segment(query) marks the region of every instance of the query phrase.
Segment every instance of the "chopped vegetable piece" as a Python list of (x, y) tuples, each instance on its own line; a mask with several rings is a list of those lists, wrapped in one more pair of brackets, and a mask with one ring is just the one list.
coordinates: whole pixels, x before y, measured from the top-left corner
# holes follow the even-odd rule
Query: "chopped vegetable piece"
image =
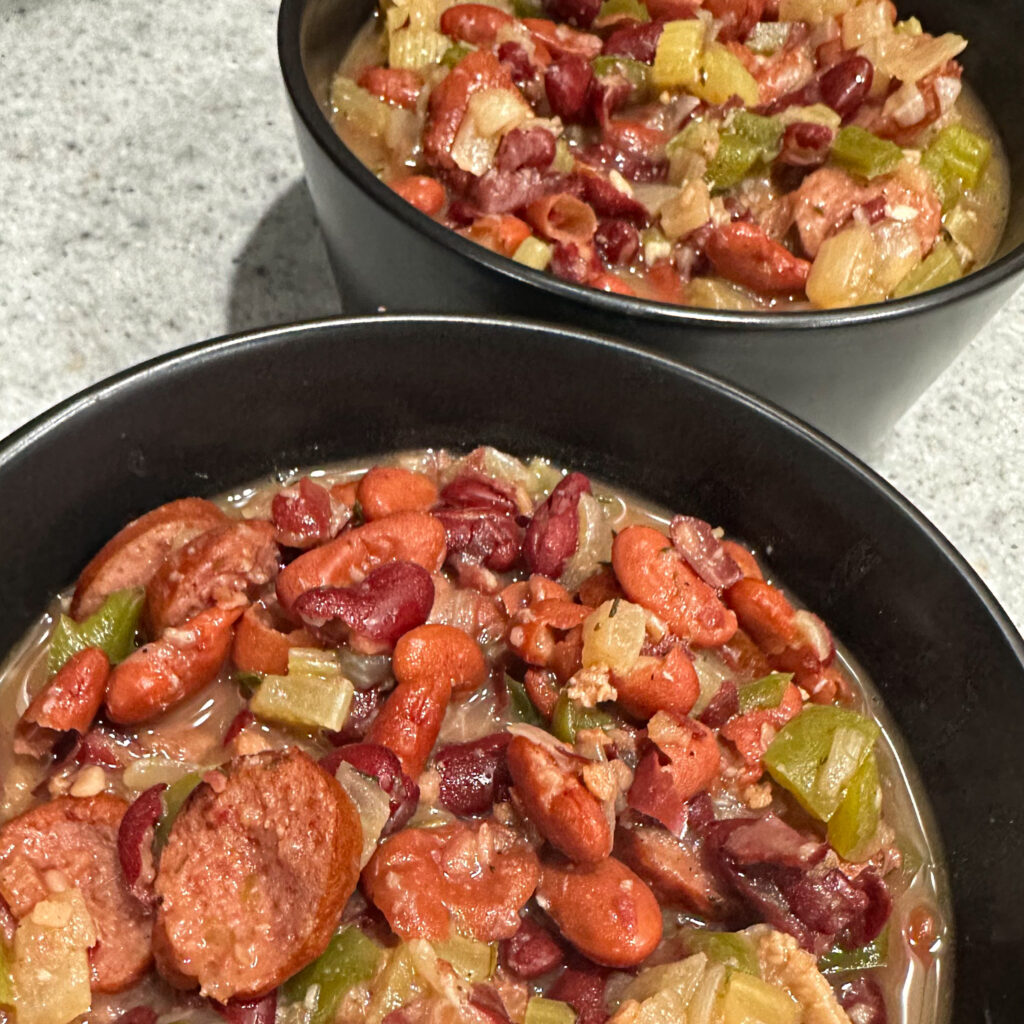
[(289, 653), (289, 670), (286, 676), (266, 675), (250, 702), (250, 710), (258, 717), (285, 725), (301, 728), (322, 728), (339, 731), (348, 717), (353, 695), (353, 684), (341, 674), (340, 666), (334, 653), (317, 649), (292, 648)]
[(437, 966), (437, 956), (430, 944), (423, 940), (413, 940), (402, 944), (391, 951), (385, 966), (375, 981), (372, 998), (367, 1009), (366, 1020), (371, 1024), (380, 1024), (391, 1011), (398, 1009), (429, 989), (429, 983), (424, 974), (436, 976)]
[(0, 1006), (13, 1006), (13, 990), (11, 980), (11, 957), (5, 944), (0, 940)]
[(388, 104), (359, 86), (351, 79), (338, 75), (333, 79), (331, 91), (331, 104), (338, 116), (356, 130), (365, 132), (370, 136), (383, 136), (391, 119), (391, 109)]
[(315, 1006), (309, 1019), (309, 1024), (331, 1024), (343, 998), (352, 987), (373, 977), (384, 954), (382, 947), (366, 936), (356, 926), (348, 926), (333, 936), (322, 955), (283, 985), (283, 995), (291, 1002), (301, 1002), (312, 985), (317, 987)]
[(736, 133), (726, 132), (721, 135), (720, 144), (715, 157), (709, 162), (705, 178), (710, 189), (716, 192), (725, 190), (739, 183), (762, 158), (762, 149), (758, 144)]
[(888, 959), (888, 945), (889, 931), (888, 926), (872, 942), (865, 946), (852, 950), (846, 950), (837, 946), (818, 959), (818, 969), (825, 974), (834, 974), (851, 971), (864, 970), (887, 965)]
[(792, 793), (807, 811), (823, 821), (828, 821), (839, 807), (847, 788), (871, 750), (881, 731), (876, 723), (853, 711), (829, 705), (806, 707), (779, 732), (764, 754), (764, 764), (776, 782)]
[(714, 43), (705, 50), (698, 60), (698, 73), (695, 81), (689, 84), (688, 89), (697, 97), (713, 104), (724, 104), (736, 95), (746, 104), (755, 107), (760, 101), (759, 89), (756, 81), (737, 56), (722, 44)]
[(641, 0), (604, 0), (599, 9), (597, 17), (598, 22), (608, 19), (621, 17), (643, 22), (650, 21), (650, 15), (646, 6)]
[(863, 861), (873, 854), (881, 816), (882, 795), (876, 758), (873, 753), (867, 757), (850, 782), (843, 800), (828, 823), (828, 839), (833, 848), (845, 859), (855, 862)]
[(952, 247), (944, 241), (939, 241), (929, 256), (905, 277), (892, 294), (894, 298), (908, 297), (958, 280), (963, 274), (963, 269)]
[(563, 691), (560, 695), (552, 717), (551, 730), (556, 737), (567, 743), (574, 743), (579, 730), (606, 728), (613, 724), (614, 720), (610, 714), (595, 708), (587, 708), (572, 700)]
[(759, 146), (767, 162), (773, 159), (779, 153), (784, 127), (778, 118), (762, 116), (745, 110), (739, 110), (734, 115), (731, 124), (731, 130)]
[(114, 665), (123, 660), (135, 649), (135, 637), (146, 592), (141, 588), (127, 588), (110, 594), (96, 612), (81, 622), (76, 622), (67, 615), (62, 614), (52, 636), (47, 663), (48, 672), (53, 676), (74, 654), (89, 647), (100, 648)]
[(90, 972), (88, 950), (97, 940), (95, 926), (79, 890), (73, 887), (38, 902), (31, 912), (19, 923), (14, 939), (14, 957), (11, 973), (14, 1006), (19, 1024), (65, 1024), (91, 1009)]
[(751, 51), (757, 54), (767, 56), (771, 55), (782, 49), (790, 35), (792, 26), (785, 22), (773, 22), (761, 21), (756, 24), (744, 43)]
[(697, 82), (699, 71), (698, 61), (704, 41), (705, 28), (703, 22), (697, 19), (672, 21), (666, 23), (658, 42), (652, 72), (653, 81), (657, 88), (688, 88)]
[(807, 295), (816, 306), (827, 309), (859, 304), (882, 296), (878, 294), (874, 281), (874, 273), (878, 266), (878, 248), (871, 230), (866, 224), (855, 222), (824, 241), (813, 263), (805, 286)]
[(681, 961), (650, 967), (643, 970), (622, 991), (622, 1000), (637, 1000), (640, 1004), (640, 1011), (636, 1019), (637, 1024), (655, 1024), (659, 1021), (686, 1021), (689, 1003), (702, 978), (708, 961), (704, 953), (697, 953)]
[(744, 933), (718, 932), (705, 929), (695, 929), (687, 932), (685, 940), (688, 951), (692, 953), (704, 953), (710, 960), (756, 976), (760, 975), (757, 953), (752, 942)]
[(989, 141), (970, 131), (957, 122), (942, 129), (923, 154), (921, 164), (932, 176), (943, 202), (943, 210), (949, 209), (956, 205), (966, 189), (976, 188), (991, 158), (992, 147)]
[(174, 782), (163, 792), (161, 797), (164, 807), (164, 811), (156, 825), (155, 834), (155, 846), (157, 850), (162, 849), (169, 837), (174, 821), (188, 797), (202, 780), (202, 771), (193, 771), (182, 776)]
[(740, 713), (745, 714), (752, 711), (764, 710), (778, 707), (782, 700), (787, 688), (793, 677), (791, 673), (773, 673), (738, 688), (738, 694)]
[(523, 683), (516, 680), (505, 674), (505, 684), (509, 699), (509, 711), (512, 718), (516, 721), (544, 728), (545, 720), (530, 699)]
[(737, 971), (728, 976), (721, 1005), (722, 1013), (722, 1024), (797, 1024), (802, 1015), (802, 1008), (784, 991), (774, 987), (748, 973)]
[(441, 62), (452, 44), (452, 40), (439, 32), (427, 29), (414, 29), (410, 28), (392, 34), (389, 51), (389, 67), (417, 70)]
[(513, 11), (516, 18), (544, 18), (546, 15), (543, 4), (540, 0), (513, 0)]
[(583, 639), (582, 662), (585, 667), (605, 665), (616, 673), (625, 674), (635, 666), (646, 637), (647, 615), (643, 608), (624, 599), (617, 598), (605, 602), (587, 617), (583, 624)]
[(433, 947), (439, 959), (448, 962), (457, 974), (472, 983), (485, 982), (492, 976), (497, 965), (497, 945), (485, 943), (455, 934), (447, 940), (433, 943)]
[(538, 270), (545, 270), (550, 263), (553, 255), (554, 247), (531, 234), (521, 242), (514, 252), (512, 257), (515, 261)]
[(576, 1012), (568, 1003), (533, 995), (528, 1001), (525, 1013), (524, 1024), (574, 1024), (577, 1018)]
[(856, 125), (848, 125), (837, 132), (832, 148), (831, 155), (836, 162), (849, 171), (869, 180), (893, 171), (903, 159), (903, 153), (899, 146), (890, 141), (882, 139)]
[(450, 68), (454, 68), (462, 59), (472, 51), (471, 47), (463, 43), (455, 43), (446, 50), (441, 59), (441, 63)]
[(652, 71), (650, 66), (628, 57), (617, 55), (604, 55), (593, 59), (592, 66), (597, 77), (620, 75), (628, 81), (632, 88), (629, 102), (640, 102), (649, 97), (652, 91)]

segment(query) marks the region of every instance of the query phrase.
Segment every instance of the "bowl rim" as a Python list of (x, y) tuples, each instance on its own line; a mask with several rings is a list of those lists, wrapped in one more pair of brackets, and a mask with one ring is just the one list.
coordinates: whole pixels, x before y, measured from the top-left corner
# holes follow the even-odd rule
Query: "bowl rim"
[[(572, 283), (515, 262), (463, 237), (416, 209), (379, 180), (337, 136), (316, 100), (303, 69), (300, 44), (302, 18), (310, 0), (281, 0), (277, 29), (279, 62), (286, 89), (296, 111), (320, 149), (368, 198), (424, 237), (454, 251), (457, 255), (523, 285), (537, 287), (560, 298), (596, 308), (599, 312), (648, 320), (679, 327), (694, 326), (725, 332), (719, 343), (738, 343), (747, 336), (734, 333), (737, 327), (757, 327), (770, 333), (848, 327), (902, 320), (994, 288), (1024, 271), (1024, 242), (998, 259), (952, 283), (907, 298), (834, 310), (793, 311), (730, 311), (681, 306), (617, 294)], [(821, 339), (821, 345), (836, 339)]]
[(185, 368), (190, 369), (298, 335), (372, 327), (386, 330), (389, 324), (416, 325), (425, 331), (454, 323), (472, 326), (479, 330), (539, 330), (631, 359), (643, 361), (660, 373), (682, 378), (730, 402), (738, 403), (777, 423), (798, 445), (810, 445), (864, 486), (880, 495), (893, 510), (926, 537), (940, 559), (961, 576), (993, 622), (1024, 674), (1024, 638), (980, 576), (935, 525), (915, 506), (882, 477), (841, 445), (779, 406), (711, 374), (679, 363), (652, 351), (588, 331), (542, 321), (492, 316), (452, 316), (437, 314), (396, 314), (371, 316), (319, 318), (219, 336), (156, 356), (106, 377), (72, 395), (27, 422), (0, 440), (0, 480), (10, 465), (31, 454), (33, 446), (97, 404)]

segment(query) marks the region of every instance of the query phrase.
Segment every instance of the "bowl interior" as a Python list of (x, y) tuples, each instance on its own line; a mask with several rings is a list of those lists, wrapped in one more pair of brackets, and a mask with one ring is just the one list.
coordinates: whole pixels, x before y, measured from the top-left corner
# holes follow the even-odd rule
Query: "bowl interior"
[(163, 359), (98, 387), (27, 427), (0, 447), (0, 535), (9, 539), (0, 604), (0, 650), (7, 650), (100, 545), (130, 518), (175, 496), (215, 493), (273, 471), (410, 447), (493, 444), (522, 455), (542, 453), (656, 501), (704, 517), (754, 545), (786, 584), (828, 622), (873, 678), (917, 762), (947, 849), (956, 910), (956, 1021), (1018, 1022), (1012, 1008), (1024, 1006), (1024, 872), (1024, 835), (1019, 808), (1024, 772), (1020, 751), (1024, 718), (1024, 644), (966, 565), (918, 514), (862, 466), (788, 417), (710, 378), (649, 355), (569, 332), (506, 323), (435, 318), (329, 322), (216, 343)]
[[(967, 38), (970, 45), (961, 57), (969, 84), (979, 93), (1000, 132), (1012, 171), (1007, 226), (994, 260), (979, 272), (992, 281), (1012, 268), (998, 263), (1012, 255), (1013, 270), (1024, 261), (1024, 173), (1024, 124), (1019, 116), (1019, 89), (1007, 85), (1024, 80), (1024, 51), (1007, 42), (1024, 36), (1024, 6), (1017, 0), (990, 0), (983, 4), (964, 4), (954, 0), (917, 0), (898, 4), (902, 16), (916, 15), (931, 32), (955, 31)], [(287, 56), (295, 45), (292, 33), (297, 25), (298, 56), (313, 103), (304, 103), (302, 97), (294, 96), (296, 82), (290, 81), (295, 101), (308, 118), (313, 108), (326, 109), (330, 80), (353, 39), (377, 6), (373, 0), (283, 0), (281, 46)], [(339, 139), (322, 116), (316, 134), (335, 159), (370, 192), (422, 231), (432, 231), (428, 219), (391, 197)], [(444, 231), (444, 241), (470, 257), (522, 275), (522, 269)], [(797, 314), (761, 314), (756, 319), (763, 324), (791, 322)], [(664, 307), (641, 300), (628, 305), (652, 312)], [(715, 314), (712, 319), (725, 322), (744, 319), (734, 314)], [(815, 313), (815, 319), (824, 322), (840, 318), (838, 313)], [(591, 291), (573, 286), (569, 291), (586, 296)], [(906, 300), (896, 305), (908, 310), (917, 300)], [(954, 285), (942, 290), (949, 294), (960, 286)], [(675, 310), (674, 317), (686, 316), (686, 311)], [(535, 284), (543, 276), (528, 274)]]

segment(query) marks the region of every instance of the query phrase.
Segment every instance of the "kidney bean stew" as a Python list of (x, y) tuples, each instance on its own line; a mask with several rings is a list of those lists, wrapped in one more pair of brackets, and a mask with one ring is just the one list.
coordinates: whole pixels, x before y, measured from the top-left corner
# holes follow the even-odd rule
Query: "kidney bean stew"
[(574, 283), (657, 301), (730, 310), (836, 308), (905, 297), (952, 281), (991, 260), (1002, 234), (1008, 207), (1008, 168), (995, 130), (977, 101), (963, 90), (957, 57), (967, 42), (956, 34), (930, 36), (915, 17), (900, 21), (890, 0), (498, 0), (453, 4), (448, 0), (382, 0), (383, 8), (349, 51), (330, 88), (327, 110), (340, 137), (387, 184), (424, 213), (496, 252)]
[(751, 1024), (870, 1024), (932, 1020), (944, 997), (949, 914), (942, 873), (877, 699), (817, 617), (787, 596), (748, 549), (696, 517), (663, 514), (572, 473), (482, 447), (463, 457), (428, 450), (373, 465), (288, 475), (214, 502), (184, 497), (130, 522), (103, 547), (10, 658), (3, 672), (0, 833), (0, 1005), (14, 1024), (229, 1022), (233, 1024)]

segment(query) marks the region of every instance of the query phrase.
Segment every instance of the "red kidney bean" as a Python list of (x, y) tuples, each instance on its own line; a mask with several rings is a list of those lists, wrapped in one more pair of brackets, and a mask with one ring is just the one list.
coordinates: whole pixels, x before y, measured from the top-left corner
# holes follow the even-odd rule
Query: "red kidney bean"
[(498, 991), (492, 984), (476, 983), (472, 986), (468, 999), (468, 1003), (493, 1024), (510, 1024), (510, 1017)]
[(327, 731), (326, 736), (333, 745), (340, 746), (360, 741), (366, 736), (379, 709), (380, 703), (380, 695), (377, 689), (357, 690), (354, 693), (349, 715), (341, 731)]
[(516, 128), (504, 136), (499, 146), (495, 159), (496, 168), (501, 171), (515, 171), (525, 167), (543, 169), (548, 167), (554, 159), (556, 151), (555, 137), (550, 132), (542, 128), (524, 129)]
[(389, 562), (371, 571), (362, 582), (346, 588), (322, 587), (308, 591), (295, 600), (294, 610), (306, 625), (330, 637), (335, 631), (330, 628), (333, 622), (340, 621), (356, 632), (377, 642), (391, 646), (406, 632), (426, 622), (433, 604), (434, 586), (430, 575), (423, 567), (411, 562)]
[(860, 205), (860, 209), (869, 224), (875, 224), (884, 219), (887, 204), (885, 195), (879, 195)]
[(522, 980), (531, 980), (553, 970), (563, 962), (565, 957), (564, 950), (545, 928), (530, 918), (524, 918), (516, 934), (500, 943), (499, 951), (502, 965), (513, 974)]
[(674, 547), (680, 552), (691, 567), (708, 585), (720, 590), (728, 587), (743, 577), (742, 571), (726, 551), (708, 523), (695, 517), (678, 515), (671, 520), (670, 535)]
[(528, 205), (546, 193), (545, 184), (539, 171), (535, 168), (525, 168), (515, 171), (503, 171), (492, 168), (479, 178), (474, 180), (468, 189), (468, 199), (475, 209), (474, 215), (485, 214), (508, 213)]
[(609, 180), (602, 175), (584, 172), (577, 172), (571, 176), (569, 180), (572, 187), (586, 203), (590, 205), (599, 217), (624, 219), (640, 227), (646, 226), (649, 222), (650, 218), (647, 208), (636, 199), (619, 189)]
[(558, 978), (547, 992), (549, 998), (568, 1003), (577, 1013), (577, 1024), (603, 1024), (609, 1016), (605, 1008), (604, 993), (608, 971), (597, 966), (584, 962), (585, 966), (567, 968)]
[(614, 144), (607, 140), (600, 143), (588, 146), (576, 154), (584, 162), (610, 170), (618, 170), (626, 180), (635, 183), (652, 183), (666, 180), (669, 168), (668, 160), (658, 155), (651, 155), (644, 148), (631, 144)]
[(403, 771), (400, 761), (392, 751), (382, 745), (371, 743), (356, 743), (337, 748), (321, 758), (320, 765), (331, 775), (335, 774), (341, 763), (347, 763), (361, 773), (375, 779), (390, 799), (390, 816), (382, 834), (388, 835), (402, 828), (415, 811), (419, 798), (419, 785)]
[(795, 167), (817, 167), (824, 163), (828, 155), (834, 136), (833, 130), (827, 125), (808, 122), (797, 122), (787, 126), (783, 136), (781, 151), (777, 159), (779, 163)]
[(641, 22), (635, 20), (618, 24), (605, 41), (602, 50), (603, 54), (627, 57), (648, 64), (653, 64), (658, 43), (665, 24), (659, 21)]
[(821, 76), (820, 88), (823, 101), (840, 115), (845, 123), (852, 119), (869, 95), (873, 80), (873, 65), (867, 58), (857, 55), (838, 64)]
[(527, 529), (523, 547), (524, 556), (531, 572), (555, 578), (561, 575), (567, 561), (576, 550), (579, 530), (577, 511), (581, 494), (592, 492), (590, 482), (582, 473), (572, 472), (560, 481), (547, 499), (536, 511)]
[(443, 34), (460, 41), (480, 46), (490, 46), (501, 29), (513, 21), (510, 15), (496, 8), (480, 3), (460, 3), (448, 8), (441, 16), (440, 29)]
[(509, 484), (493, 479), (475, 471), (470, 470), (462, 473), (449, 483), (440, 493), (441, 500), (448, 506), (471, 508), (487, 508), (515, 515), (518, 511), (514, 490)]
[(152, 906), (156, 899), (153, 887), (155, 872), (153, 862), (152, 843), (156, 824), (164, 810), (162, 795), (167, 786), (162, 783), (152, 786), (141, 793), (125, 812), (118, 827), (117, 847), (119, 860), (126, 884), (133, 896), (146, 906)]
[(574, 283), (581, 284), (585, 283), (594, 275), (601, 272), (602, 268), (593, 251), (582, 249), (573, 242), (557, 242), (554, 247), (550, 269), (555, 276)]
[(600, 223), (595, 234), (595, 242), (600, 253), (610, 265), (625, 266), (631, 263), (639, 252), (640, 242), (639, 233), (633, 225), (623, 219), (606, 219)]
[(497, 54), (500, 62), (507, 67), (513, 80), (517, 85), (521, 85), (529, 81), (534, 77), (535, 69), (528, 52), (522, 44), (509, 40), (498, 47)]
[(230, 1024), (274, 1024), (277, 1005), (277, 990), (275, 989), (261, 999), (249, 1000), (232, 999), (223, 1004), (211, 999), (211, 1006)]
[(813, 79), (801, 88), (785, 94), (772, 102), (755, 109), (759, 113), (770, 115), (775, 115), (793, 106), (810, 106), (822, 101), (819, 79)]
[(145, 1006), (136, 1006), (123, 1013), (116, 1019), (115, 1024), (155, 1024), (158, 1015), (152, 1008)]
[(375, 66), (364, 69), (356, 83), (372, 94), (388, 103), (409, 110), (415, 110), (420, 95), (424, 88), (424, 80), (415, 70)]
[(545, 91), (553, 113), (567, 122), (574, 122), (582, 120), (587, 111), (588, 92), (594, 77), (592, 66), (587, 60), (580, 56), (571, 54), (562, 57), (552, 63), (548, 68), (545, 75)]
[(708, 11), (719, 23), (718, 38), (723, 41), (743, 41), (762, 18), (765, 6), (765, 0), (704, 0), (703, 9)]
[(506, 758), (506, 749), (512, 737), (507, 733), (496, 733), (471, 742), (447, 745), (436, 755), (435, 764), (440, 776), (440, 801), (447, 809), (460, 816), (471, 816), (487, 813), (495, 802), (507, 799), (511, 781)]
[(271, 519), (275, 529), (275, 539), (282, 545), (299, 548), (308, 548), (331, 538), (349, 518), (347, 512), (337, 523), (332, 523), (334, 511), (330, 494), (326, 489), (309, 478), (304, 476), (295, 488), (290, 488), (275, 495), (271, 507)]
[(598, 14), (601, 4), (601, 0), (546, 0), (545, 7), (550, 17), (557, 22), (567, 22), (580, 28), (589, 28)]
[(595, 120), (602, 125), (606, 125), (613, 113), (626, 105), (632, 93), (632, 87), (629, 81), (619, 74), (605, 77), (595, 77), (589, 93), (589, 106)]
[(730, 680), (724, 680), (699, 717), (701, 723), (713, 729), (718, 729), (739, 712), (738, 689), (735, 683)]
[(512, 516), (483, 508), (458, 508), (454, 509), (439, 509), (433, 513), (441, 522), (445, 529), (448, 554), (463, 554), (492, 570), (500, 572), (510, 569), (518, 558), (522, 539), (522, 531)]
[(884, 996), (874, 979), (866, 975), (860, 975), (851, 980), (844, 982), (839, 988), (837, 994), (838, 1002), (847, 1013), (850, 1020), (862, 1024), (887, 1024), (888, 1019)]

